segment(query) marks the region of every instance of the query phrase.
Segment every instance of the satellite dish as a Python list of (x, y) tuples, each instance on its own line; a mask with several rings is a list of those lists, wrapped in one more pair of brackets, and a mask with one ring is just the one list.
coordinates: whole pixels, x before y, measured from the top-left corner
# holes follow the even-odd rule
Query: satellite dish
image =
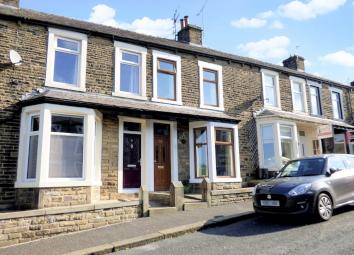
[(22, 64), (22, 59), (18, 52), (15, 52), (17, 51), (11, 49), (9, 53), (11, 64), (17, 66)]

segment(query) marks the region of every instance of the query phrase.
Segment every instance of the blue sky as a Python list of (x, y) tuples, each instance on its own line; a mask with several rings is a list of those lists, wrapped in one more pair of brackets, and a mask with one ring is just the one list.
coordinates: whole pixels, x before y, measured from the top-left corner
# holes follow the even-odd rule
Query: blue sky
[[(21, 0), (21, 7), (94, 22), (122, 28), (153, 35), (172, 38), (173, 30), (173, 24), (171, 20), (176, 9), (180, 16), (189, 15), (191, 23), (204, 27), (204, 46), (244, 56), (249, 56), (269, 62), (279, 64), (291, 54), (298, 54), (306, 58), (306, 71), (328, 78), (347, 83), (354, 80), (354, 0), (246, 0), (133, 0), (65, 0), (57, 1)], [(199, 12), (204, 5), (204, 11)]]

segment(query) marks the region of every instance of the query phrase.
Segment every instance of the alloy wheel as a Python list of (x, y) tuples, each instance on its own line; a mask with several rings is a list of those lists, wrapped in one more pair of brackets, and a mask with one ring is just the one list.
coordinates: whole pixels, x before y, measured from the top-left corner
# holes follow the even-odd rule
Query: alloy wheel
[(331, 218), (333, 211), (332, 201), (331, 200), (329, 196), (325, 194), (321, 194), (319, 197), (318, 202), (318, 213), (320, 218), (325, 221), (329, 220)]

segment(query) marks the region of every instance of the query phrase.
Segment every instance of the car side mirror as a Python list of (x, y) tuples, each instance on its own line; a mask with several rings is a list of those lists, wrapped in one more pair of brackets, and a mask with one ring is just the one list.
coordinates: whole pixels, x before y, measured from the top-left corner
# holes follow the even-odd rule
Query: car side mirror
[(333, 173), (337, 172), (337, 169), (333, 168), (330, 168), (329, 170), (330, 174), (335, 174)]

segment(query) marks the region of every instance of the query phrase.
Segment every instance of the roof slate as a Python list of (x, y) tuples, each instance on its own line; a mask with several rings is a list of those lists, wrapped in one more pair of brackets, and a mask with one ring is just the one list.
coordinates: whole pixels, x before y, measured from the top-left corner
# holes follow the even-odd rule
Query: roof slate
[(168, 39), (151, 36), (116, 28), (70, 18), (19, 8), (11, 8), (0, 4), (0, 17), (4, 17), (21, 20), (29, 22), (39, 23), (44, 25), (71, 28), (73, 30), (94, 34), (100, 34), (101, 36), (110, 37), (114, 40), (120, 40), (152, 47), (164, 48), (177, 51), (230, 61), (232, 61), (243, 64), (255, 66), (261, 68), (266, 68), (311, 80), (329, 83), (337, 86), (349, 88), (349, 85), (324, 78), (319, 77), (309, 73), (301, 72), (281, 66), (246, 57), (239, 56), (208, 48), (201, 46), (197, 46)]

